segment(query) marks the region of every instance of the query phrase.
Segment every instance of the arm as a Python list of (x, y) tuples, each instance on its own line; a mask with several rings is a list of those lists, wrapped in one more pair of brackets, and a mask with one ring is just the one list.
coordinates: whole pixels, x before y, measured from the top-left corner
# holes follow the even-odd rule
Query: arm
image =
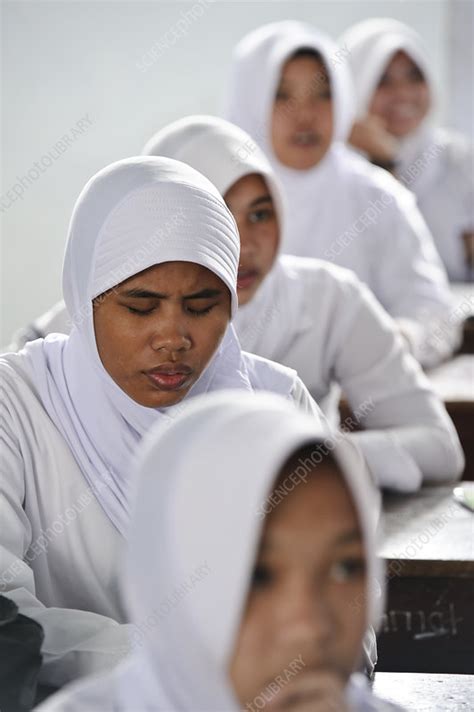
[(318, 423), (324, 423), (327, 428), (333, 430), (330, 426), (325, 415), (312, 397), (304, 384), (299, 377), (296, 377), (290, 393), (290, 398), (298, 408), (302, 410), (306, 414), (312, 416), (317, 419)]
[[(434, 393), (416, 361), (408, 354), (393, 322), (366, 287), (355, 280), (339, 306), (341, 330), (336, 351), (331, 356), (334, 367), (334, 378), (340, 385), (357, 419), (366, 430), (351, 435), (362, 449), (372, 473), (380, 486), (405, 491), (414, 491), (421, 486), (422, 481), (436, 482), (458, 478), (463, 468), (464, 460), (457, 433), (443, 405)], [(358, 305), (353, 312), (347, 304)]]
[(461, 326), (452, 313), (454, 308), (445, 271), (434, 246), (431, 234), (417, 206), (415, 196), (389, 176), (385, 175), (384, 180), (392, 185), (390, 191), (384, 194), (385, 200), (392, 199), (380, 213), (377, 224), (377, 257), (374, 261), (376, 293), (384, 307), (397, 322), (403, 335), (407, 338), (414, 356), (423, 366), (431, 367), (449, 357), (459, 344), (461, 336)]
[[(35, 559), (31, 525), (23, 508), (25, 493), (24, 463), (20, 448), (11, 426), (15, 416), (9, 412), (3, 403), (0, 414), (0, 510), (1, 516), (0, 539), (0, 592), (16, 602), (21, 613), (37, 621), (44, 628), (45, 638), (42, 649), (43, 667), (40, 676), (40, 683), (59, 686), (77, 677), (111, 667), (127, 653), (129, 625), (122, 625), (104, 616), (81, 610), (47, 607), (36, 596), (34, 571), (29, 564)], [(47, 551), (39, 554), (44, 557), (48, 556)]]

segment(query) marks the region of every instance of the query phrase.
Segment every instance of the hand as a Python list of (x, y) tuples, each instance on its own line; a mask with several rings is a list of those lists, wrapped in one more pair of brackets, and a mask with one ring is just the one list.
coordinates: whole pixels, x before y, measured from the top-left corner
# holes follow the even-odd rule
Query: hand
[(464, 249), (466, 261), (467, 264), (470, 269), (474, 269), (474, 231), (467, 231), (462, 234), (462, 238), (464, 245)]
[(322, 671), (316, 674), (302, 674), (291, 683), (281, 689), (267, 707), (268, 712), (306, 712), (350, 712), (345, 693), (345, 685), (340, 676), (328, 671)]
[(367, 153), (371, 159), (377, 160), (381, 162), (389, 162), (394, 161), (397, 151), (397, 141), (386, 129), (382, 119), (374, 115), (369, 115), (364, 118), (355, 122), (350, 135), (349, 141), (354, 147)]

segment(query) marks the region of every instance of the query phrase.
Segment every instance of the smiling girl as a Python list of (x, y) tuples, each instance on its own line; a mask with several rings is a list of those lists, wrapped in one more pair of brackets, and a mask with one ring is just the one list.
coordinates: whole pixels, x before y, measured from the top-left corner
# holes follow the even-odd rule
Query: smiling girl
[[(245, 36), (235, 48), (227, 94), (225, 117), (246, 131), (264, 151), (283, 186), (290, 217), (282, 232), (282, 250), (289, 254), (324, 259), (353, 270), (370, 288), (388, 313), (396, 319), (416, 358), (425, 366), (432, 366), (451, 355), (460, 338), (459, 325), (451, 319), (452, 304), (446, 275), (427, 227), (417, 207), (414, 196), (385, 171), (372, 165), (344, 146), (353, 121), (353, 92), (346, 60), (342, 58), (338, 46), (326, 36), (305, 23), (289, 21), (263, 26)], [(432, 334), (438, 332), (437, 346), (433, 348)]]
[(437, 248), (452, 281), (471, 281), (474, 275), (474, 153), (467, 140), (450, 130), (437, 128), (433, 125), (433, 115), (436, 108), (436, 89), (431, 64), (421, 37), (411, 28), (393, 19), (372, 18), (357, 24), (347, 30), (341, 40), (349, 49), (357, 101), (357, 120), (350, 141), (376, 161), (381, 157), (392, 162), (394, 175), (416, 194), (419, 207), (433, 235)]

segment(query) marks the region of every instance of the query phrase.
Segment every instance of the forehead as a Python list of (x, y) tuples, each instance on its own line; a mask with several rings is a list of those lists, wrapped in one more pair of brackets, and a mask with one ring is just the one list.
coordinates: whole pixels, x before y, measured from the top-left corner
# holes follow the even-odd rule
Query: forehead
[(225, 199), (227, 203), (247, 202), (266, 195), (271, 196), (265, 180), (261, 174), (252, 173), (242, 177), (233, 184), (228, 190), (225, 195)]
[(406, 69), (419, 68), (413, 59), (403, 50), (399, 50), (392, 56), (387, 65), (386, 72), (387, 70)]
[(303, 55), (296, 57), (291, 57), (283, 65), (281, 73), (281, 81), (290, 82), (300, 82), (306, 79), (314, 79), (315, 75), (322, 80), (328, 80), (328, 76), (326, 68), (322, 61), (315, 57), (308, 55)]
[(153, 266), (127, 279), (118, 286), (118, 291), (122, 293), (134, 289), (146, 289), (151, 291), (171, 293), (187, 293), (191, 290), (196, 291), (200, 289), (211, 288), (215, 289), (225, 288), (223, 281), (213, 272), (207, 268), (192, 262), (178, 261), (172, 261)]
[(343, 477), (335, 465), (331, 463), (319, 465), (306, 475), (306, 481), (298, 476), (297, 461), (292, 461), (284, 468), (275, 487), (276, 491), (288, 492), (267, 518), (264, 531), (265, 535), (278, 535), (309, 542), (315, 550), (346, 532), (360, 529), (359, 518), (351, 495)]

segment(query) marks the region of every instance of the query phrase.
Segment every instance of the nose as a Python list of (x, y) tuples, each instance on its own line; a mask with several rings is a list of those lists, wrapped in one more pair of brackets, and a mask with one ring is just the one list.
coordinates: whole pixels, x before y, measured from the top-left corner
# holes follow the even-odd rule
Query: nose
[(334, 632), (334, 620), (328, 596), (322, 587), (317, 588), (307, 584), (294, 587), (291, 595), (287, 598), (281, 622), (281, 628), (286, 644), (300, 647), (302, 649), (323, 651), (331, 639)]
[(167, 318), (160, 318), (159, 322), (155, 324), (150, 339), (151, 348), (155, 351), (162, 351), (167, 352), (172, 360), (177, 356), (189, 350), (192, 345), (192, 339), (184, 319), (169, 315)]
[(240, 259), (242, 263), (242, 257), (248, 257), (253, 255), (256, 251), (257, 242), (255, 234), (251, 227), (247, 225), (245, 219), (243, 218), (237, 221), (240, 238)]

